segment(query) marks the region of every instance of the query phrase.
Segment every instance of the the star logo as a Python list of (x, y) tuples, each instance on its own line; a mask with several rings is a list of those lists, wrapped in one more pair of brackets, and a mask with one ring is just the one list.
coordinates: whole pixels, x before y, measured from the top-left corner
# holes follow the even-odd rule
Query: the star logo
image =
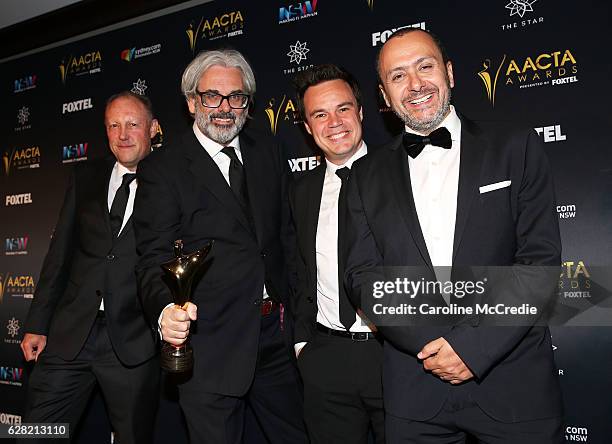
[(510, 10), (510, 16), (518, 15), (522, 18), (526, 12), (533, 12), (533, 4), (538, 0), (512, 0), (504, 7)]
[(147, 88), (146, 81), (139, 78), (137, 82), (133, 82), (133, 86), (131, 90), (131, 92), (139, 95), (145, 95), (145, 92)]
[(30, 113), (28, 107), (23, 106), (18, 112), (17, 116), (18, 122), (22, 125), (23, 125), (28, 121)]
[(13, 318), (8, 320), (7, 327), (8, 335), (9, 335), (13, 338), (17, 335), (20, 328), (19, 323), (18, 319), (17, 321), (13, 316)]
[(294, 62), (299, 65), (302, 61), (307, 59), (306, 55), (310, 50), (306, 46), (307, 42), (302, 43), (298, 40), (294, 45), (290, 45), (290, 50), (287, 54), (290, 58), (290, 63)]

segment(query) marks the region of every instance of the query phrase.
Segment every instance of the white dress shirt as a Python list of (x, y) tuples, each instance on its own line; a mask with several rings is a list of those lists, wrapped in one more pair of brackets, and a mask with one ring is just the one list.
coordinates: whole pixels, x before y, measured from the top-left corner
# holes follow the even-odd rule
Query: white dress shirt
[[(330, 329), (346, 331), (340, 320), (339, 305), (338, 245), (338, 203), (340, 190), (342, 183), (341, 179), (335, 174), (337, 170), (346, 167), (351, 168), (354, 162), (368, 153), (366, 143), (362, 142), (361, 146), (345, 164), (337, 165), (327, 160), (320, 204), (316, 237), (317, 296), (317, 321)], [(356, 313), (354, 324), (350, 328), (350, 332), (369, 332), (372, 330), (362, 322)], [(302, 349), (306, 342), (295, 343), (296, 355)]]
[(203, 134), (194, 121), (193, 128), (194, 134), (202, 146), (210, 156), (219, 168), (228, 185), (230, 184), (229, 171), (231, 161), (229, 157), (221, 151), (226, 146), (232, 146), (242, 164), (242, 159), (239, 140), (238, 136), (234, 137), (230, 142), (225, 145), (222, 145), (212, 140)]
[[(349, 160), (344, 165), (336, 165), (326, 159), (326, 170), (323, 184), (316, 236), (317, 295), (317, 321), (329, 328), (337, 330), (346, 330), (340, 321), (339, 306), (338, 244), (338, 203), (340, 190), (342, 183), (341, 179), (335, 174), (337, 170), (346, 167), (350, 168), (355, 161), (367, 154), (367, 146), (363, 141), (361, 146)], [(349, 330), (353, 332), (370, 332), (370, 328), (362, 324), (360, 318), (356, 315), (354, 323)]]
[[(110, 212), (115, 195), (122, 183), (123, 175), (129, 173), (134, 173), (118, 162), (116, 162), (112, 170), (109, 182), (107, 197), (108, 211)], [(131, 216), (133, 211), (134, 202), (137, 186), (137, 180), (135, 179), (131, 181), (129, 188), (129, 194), (121, 227), (119, 234), (120, 235), (127, 222)], [(104, 310), (104, 301), (102, 298), (99, 310)]]
[[(450, 112), (438, 127), (446, 127), (451, 134), (452, 146), (448, 149), (430, 145), (426, 145), (421, 153), (416, 158), (408, 157), (412, 191), (419, 222), (433, 267), (445, 267), (436, 269), (436, 278), (442, 282), (450, 280), (450, 268), (452, 264), (453, 246), (456, 216), (460, 158), (461, 123), (452, 105)], [(407, 132), (416, 132), (406, 127)], [(449, 295), (444, 295), (447, 304)]]

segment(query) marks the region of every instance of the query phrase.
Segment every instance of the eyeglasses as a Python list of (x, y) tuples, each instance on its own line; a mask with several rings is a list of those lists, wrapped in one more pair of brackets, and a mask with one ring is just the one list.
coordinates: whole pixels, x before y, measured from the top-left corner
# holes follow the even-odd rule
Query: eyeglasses
[(239, 93), (235, 93), (228, 95), (224, 95), (209, 91), (201, 92), (196, 90), (196, 93), (200, 96), (202, 105), (209, 108), (219, 108), (225, 99), (226, 99), (231, 109), (244, 109), (248, 106), (250, 95)]

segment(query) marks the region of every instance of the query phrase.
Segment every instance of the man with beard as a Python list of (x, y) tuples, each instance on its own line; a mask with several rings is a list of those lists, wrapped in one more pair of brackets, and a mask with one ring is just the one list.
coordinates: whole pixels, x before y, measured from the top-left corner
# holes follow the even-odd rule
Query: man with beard
[[(186, 419), (192, 443), (242, 443), (246, 406), (251, 408), (267, 440), (272, 443), (302, 443), (306, 441), (302, 417), (302, 401), (292, 351), (290, 300), (295, 277), (293, 269), (295, 242), (288, 203), (287, 188), (290, 177), (286, 160), (280, 147), (268, 137), (243, 129), (255, 89), (253, 70), (240, 53), (233, 50), (203, 51), (185, 69), (182, 79), (182, 91), (195, 121), (191, 130), (175, 143), (155, 152), (138, 170), (139, 188), (135, 205), (135, 229), (140, 259), (137, 270), (144, 308), (152, 325), (159, 329), (163, 340), (174, 345), (181, 345), (190, 333), (194, 357), (193, 375), (179, 387), (180, 403)], [(173, 258), (173, 242), (182, 239), (185, 253), (190, 253), (215, 240), (208, 267), (193, 292), (192, 301), (182, 308), (174, 305), (167, 285), (162, 281), (161, 264)]]
[[(370, 311), (372, 282), (386, 280), (381, 267), (410, 266), (425, 270), (423, 279), (447, 281), (464, 267), (477, 266), (505, 266), (519, 278), (524, 267), (559, 267), (561, 247), (550, 169), (540, 139), (532, 129), (519, 130), (500, 123), (476, 123), (457, 113), (449, 101), (454, 84), (453, 67), (439, 41), (426, 31), (407, 28), (392, 35), (381, 48), (378, 59), (379, 86), (387, 104), (404, 121), (406, 132), (381, 149), (354, 163), (347, 193), (348, 218), (346, 244), (350, 246), (345, 275), (353, 304), (364, 307), (385, 337), (383, 379), (387, 442), (417, 443), (464, 442), (468, 433), (482, 443), (562, 443), (561, 396), (548, 327), (527, 324), (502, 327), (485, 326), (477, 316), (454, 319), (445, 325), (437, 324), (390, 326), (390, 319), (375, 318)], [(539, 292), (526, 293), (533, 281), (523, 281), (526, 301), (540, 309), (546, 305), (555, 286), (555, 277)], [(447, 295), (437, 294), (428, 299), (444, 307)], [(504, 286), (504, 290), (514, 291), (516, 287)]]

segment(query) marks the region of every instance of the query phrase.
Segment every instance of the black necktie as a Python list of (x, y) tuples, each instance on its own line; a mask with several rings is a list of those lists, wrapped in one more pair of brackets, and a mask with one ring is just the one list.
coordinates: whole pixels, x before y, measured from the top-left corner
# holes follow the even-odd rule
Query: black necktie
[(115, 194), (110, 211), (110, 222), (113, 238), (118, 237), (122, 225), (130, 191), (129, 187), (131, 182), (136, 178), (136, 174), (132, 173), (125, 173), (122, 178), (122, 182)]
[(252, 225), (252, 219), (250, 210), (248, 193), (246, 184), (244, 168), (236, 153), (234, 148), (231, 146), (226, 146), (221, 151), (230, 158), (229, 177), (230, 183), (230, 187), (244, 211)]
[(423, 136), (411, 133), (405, 132), (403, 136), (403, 145), (409, 156), (415, 158), (419, 155), (427, 144), (429, 144), (447, 149), (451, 149), (452, 143), (451, 135), (447, 128), (440, 127), (427, 136)]
[(343, 242), (344, 228), (346, 224), (346, 185), (348, 181), (350, 170), (347, 166), (336, 170), (336, 175), (341, 178), (342, 183), (339, 194), (338, 207), (338, 265), (339, 313), (340, 321), (347, 331), (348, 331), (355, 322), (356, 318), (356, 313), (347, 296), (344, 286), (344, 249)]

